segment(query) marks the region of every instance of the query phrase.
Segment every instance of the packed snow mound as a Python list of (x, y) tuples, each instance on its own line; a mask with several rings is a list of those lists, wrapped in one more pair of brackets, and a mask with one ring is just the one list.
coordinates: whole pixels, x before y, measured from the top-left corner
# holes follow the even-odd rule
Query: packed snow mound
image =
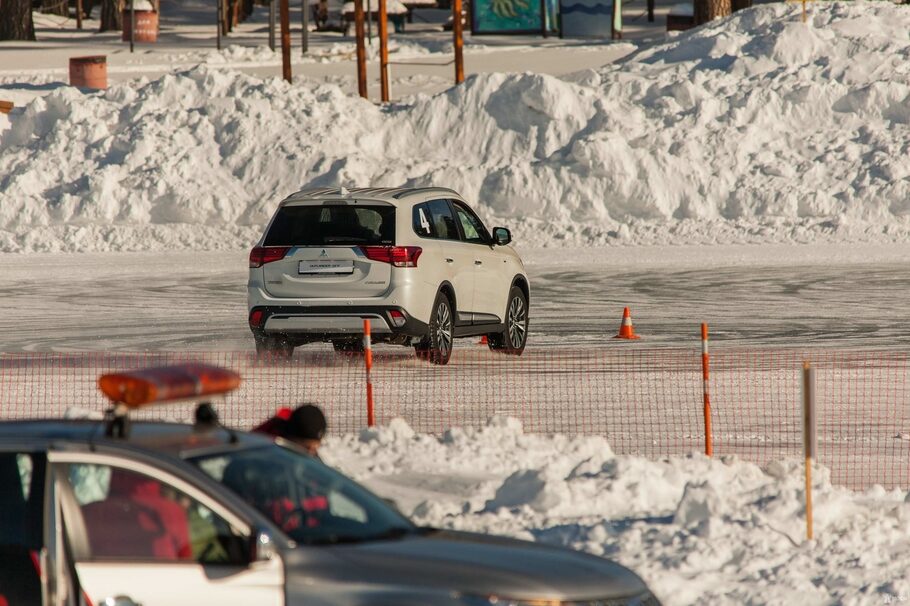
[(0, 137), (0, 251), (146, 250), (176, 248), (242, 248), (252, 243), (280, 199), (304, 186), (449, 186), (473, 200), (487, 220), (514, 226), (518, 242), (532, 246), (627, 243), (795, 242), (857, 240), (890, 241), (910, 236), (910, 66), (910, 11), (888, 3), (826, 3), (812, 7), (810, 23), (801, 23), (799, 6), (776, 4), (750, 9), (638, 51), (621, 62), (561, 79), (539, 74), (483, 74), (436, 96), (418, 96), (382, 109), (330, 85), (301, 80), (293, 86), (203, 65), (149, 82), (141, 80), (90, 94), (65, 86), (18, 111)]
[(527, 435), (517, 420), (497, 418), (482, 428), (449, 430), (442, 438), (416, 433), (400, 418), (386, 426), (330, 439), (322, 451), (327, 462), (356, 477), (383, 496), (392, 499), (419, 524), (508, 535), (576, 548), (620, 561), (640, 574), (665, 604), (830, 604), (880, 604), (910, 595), (910, 581), (905, 573), (910, 559), (910, 505), (901, 491), (886, 492), (879, 487), (862, 494), (831, 486), (826, 469), (814, 470), (814, 541), (805, 540), (804, 471), (800, 461), (778, 461), (764, 469), (730, 458), (709, 458), (700, 454), (656, 460), (614, 455), (602, 438)]

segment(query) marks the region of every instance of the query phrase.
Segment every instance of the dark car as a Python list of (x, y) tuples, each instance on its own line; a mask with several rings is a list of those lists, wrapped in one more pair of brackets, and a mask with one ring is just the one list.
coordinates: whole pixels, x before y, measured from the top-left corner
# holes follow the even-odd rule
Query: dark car
[[(418, 527), (382, 500), (356, 483), (291, 446), (254, 435), (217, 428), (198, 431), (191, 425), (134, 422), (128, 439), (107, 437), (100, 421), (44, 421), (0, 422), (0, 593), (11, 604), (38, 604), (43, 591), (49, 604), (69, 604), (83, 591), (92, 604), (170, 606), (209, 603), (221, 606), (256, 604), (557, 604), (659, 604), (636, 575), (616, 563), (574, 551), (505, 538)], [(35, 570), (47, 570), (43, 583)]]

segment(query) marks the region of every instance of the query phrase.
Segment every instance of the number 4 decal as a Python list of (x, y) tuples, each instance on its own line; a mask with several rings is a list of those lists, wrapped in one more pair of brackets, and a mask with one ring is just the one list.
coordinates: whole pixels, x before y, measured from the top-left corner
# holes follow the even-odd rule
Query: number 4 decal
[(423, 208), (418, 208), (419, 215), (421, 228), (425, 230), (428, 235), (431, 233), (431, 228), (430, 224), (425, 215)]

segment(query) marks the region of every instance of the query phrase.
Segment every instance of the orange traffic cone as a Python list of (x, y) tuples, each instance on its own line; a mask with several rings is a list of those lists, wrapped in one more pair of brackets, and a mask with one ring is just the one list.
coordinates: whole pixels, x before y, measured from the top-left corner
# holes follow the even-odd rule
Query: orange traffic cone
[(640, 339), (640, 336), (635, 334), (629, 307), (625, 307), (619, 332), (614, 338), (627, 339)]

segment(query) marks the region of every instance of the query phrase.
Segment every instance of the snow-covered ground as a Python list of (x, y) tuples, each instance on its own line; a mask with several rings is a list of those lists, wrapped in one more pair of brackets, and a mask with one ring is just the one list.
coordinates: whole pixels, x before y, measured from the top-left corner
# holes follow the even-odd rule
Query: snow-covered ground
[(656, 460), (614, 455), (604, 439), (527, 435), (516, 421), (499, 417), (480, 429), (450, 429), (442, 438), (415, 433), (403, 421), (394, 421), (385, 427), (329, 439), (323, 458), (397, 503), (420, 524), (497, 533), (572, 547), (615, 559), (639, 572), (666, 605), (709, 604), (863, 604), (878, 605), (910, 601), (910, 507), (903, 492), (877, 489), (857, 494), (830, 485), (824, 468), (814, 470), (814, 541), (806, 541), (803, 465), (796, 461), (777, 461), (764, 469), (732, 459), (709, 459), (699, 454)]
[(488, 219), (520, 221), (518, 235), (537, 246), (661, 243), (900, 241), (910, 233), (907, 97), (910, 93), (910, 12), (889, 3), (826, 3), (813, 8), (809, 24), (800, 23), (798, 5), (764, 5), (641, 49), (619, 62), (557, 78), (539, 73), (474, 75), (463, 85), (433, 96), (419, 95), (384, 108), (352, 96), (336, 85), (303, 80), (293, 85), (205, 65), (146, 81), (134, 81), (92, 94), (62, 86), (15, 112), (0, 141), (0, 251), (240, 249), (250, 244), (280, 197), (308, 185), (450, 185), (475, 201)]
[[(397, 90), (420, 92), (383, 108), (353, 97), (346, 44), (316, 46), (313, 59), (296, 58), (293, 86), (271, 76), (278, 59), (267, 49), (232, 47), (219, 54), (202, 48), (111, 59), (112, 88), (95, 94), (65, 86), (62, 56), (42, 55), (31, 65), (0, 44), (0, 97), (18, 102), (10, 117), (0, 116), (0, 225), (1, 349), (249, 349), (243, 301), (244, 255), (279, 198), (305, 185), (448, 185), (463, 191), (489, 221), (513, 226), (534, 275), (541, 322), (531, 339), (557, 344), (612, 335), (622, 305), (631, 303), (644, 341), (633, 346), (692, 343), (698, 322), (707, 320), (732, 342), (801, 346), (833, 342), (884, 347), (909, 341), (905, 299), (910, 171), (910, 11), (888, 2), (812, 3), (809, 24), (799, 22), (799, 5), (769, 4), (652, 44), (573, 46), (499, 53), (475, 43), (467, 51), (479, 67), (463, 86), (444, 90), (452, 68), (398, 69)], [(832, 487), (824, 470), (816, 472), (816, 541), (803, 542), (802, 469), (790, 460), (761, 469), (735, 460), (697, 456), (655, 460), (613, 455), (604, 439), (529, 435), (502, 418), (483, 428), (452, 430), (442, 438), (414, 434), (399, 421), (381, 429), (331, 437), (324, 457), (394, 500), (422, 523), (492, 531), (567, 545), (615, 558), (639, 571), (667, 604), (884, 604), (910, 600), (910, 508), (902, 491), (854, 493)], [(447, 61), (447, 47), (419, 41), (399, 43), (397, 56)], [(502, 73), (524, 52), (542, 60), (536, 72)]]

